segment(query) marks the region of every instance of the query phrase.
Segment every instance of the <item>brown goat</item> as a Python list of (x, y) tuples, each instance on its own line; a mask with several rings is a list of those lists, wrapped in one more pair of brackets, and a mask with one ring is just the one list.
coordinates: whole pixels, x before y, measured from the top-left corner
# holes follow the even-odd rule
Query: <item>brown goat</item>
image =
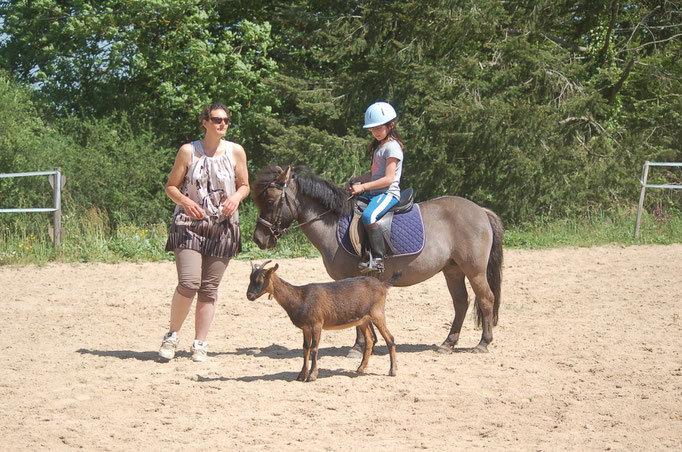
[[(363, 358), (357, 372), (363, 374), (376, 340), (372, 334), (370, 321), (375, 325), (385, 340), (390, 354), (390, 375), (395, 377), (397, 370), (395, 340), (386, 327), (385, 314), (385, 304), (388, 288), (402, 275), (398, 272), (386, 283), (372, 277), (355, 277), (327, 283), (316, 283), (299, 286), (295, 286), (284, 281), (275, 274), (279, 264), (265, 270), (268, 261), (260, 266), (252, 264), (249, 286), (247, 290), (247, 298), (252, 301), (267, 293), (274, 297), (285, 310), (294, 324), (303, 331), (303, 367), (297, 378), (298, 381), (316, 381), (318, 373), (317, 358), (322, 329), (333, 330), (358, 326), (363, 333), (366, 343)], [(309, 356), (312, 361), (310, 371), (308, 369)]]

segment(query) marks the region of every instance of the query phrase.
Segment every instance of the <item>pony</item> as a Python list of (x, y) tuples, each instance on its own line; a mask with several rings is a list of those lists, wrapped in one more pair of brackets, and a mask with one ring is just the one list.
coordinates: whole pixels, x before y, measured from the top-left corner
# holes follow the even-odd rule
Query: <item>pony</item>
[[(497, 324), (501, 293), (504, 227), (499, 217), (492, 211), (464, 198), (453, 196), (445, 196), (418, 203), (424, 224), (425, 244), (423, 250), (417, 255), (386, 257), (382, 278), (387, 279), (397, 272), (402, 272), (402, 277), (396, 282), (396, 286), (410, 286), (426, 280), (440, 272), (444, 275), (454, 308), (455, 316), (446, 339), (438, 348), (439, 352), (452, 353), (458, 342), (461, 330), (469, 305), (469, 298), (465, 282), (467, 277), (475, 295), (476, 324), (483, 329), (480, 341), (471, 351), (485, 354), (493, 338), (493, 326)], [(352, 214), (354, 202), (345, 188), (319, 177), (306, 167), (286, 168), (271, 164), (258, 172), (252, 194), (260, 214), (252, 238), (260, 249), (273, 249), (279, 238), (289, 231), (299, 228), (320, 253), (326, 270), (332, 279), (337, 280), (361, 275), (358, 265), (361, 258), (346, 251), (337, 241), (337, 227), (341, 218)], [(358, 329), (355, 342), (348, 356), (358, 356), (365, 347), (364, 337)]]

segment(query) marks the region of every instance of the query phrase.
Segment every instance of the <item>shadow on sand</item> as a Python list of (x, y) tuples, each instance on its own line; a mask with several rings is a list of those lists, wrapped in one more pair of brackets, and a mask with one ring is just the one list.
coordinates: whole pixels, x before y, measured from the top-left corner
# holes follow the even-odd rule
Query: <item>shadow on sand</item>
[[(261, 348), (254, 347), (248, 348), (240, 348), (234, 351), (224, 352), (208, 352), (209, 357), (225, 355), (245, 356), (253, 356), (258, 358), (281, 359), (289, 359), (302, 357), (302, 348), (296, 348), (292, 349), (276, 344)], [(110, 350), (77, 349), (76, 353), (101, 357), (110, 357), (123, 360), (132, 359), (143, 361), (157, 361), (166, 362), (158, 357), (157, 351)], [(396, 353), (418, 353), (428, 351), (438, 351), (437, 345), (417, 344), (398, 344)], [(347, 356), (351, 348), (347, 346), (343, 347), (324, 347), (319, 349), (319, 357), (329, 356), (340, 357)], [(387, 346), (375, 346), (373, 354), (379, 356), (388, 354)], [(190, 357), (190, 352), (179, 350), (175, 357), (184, 358)], [(452, 351), (456, 353), (471, 352), (473, 348), (457, 348)]]

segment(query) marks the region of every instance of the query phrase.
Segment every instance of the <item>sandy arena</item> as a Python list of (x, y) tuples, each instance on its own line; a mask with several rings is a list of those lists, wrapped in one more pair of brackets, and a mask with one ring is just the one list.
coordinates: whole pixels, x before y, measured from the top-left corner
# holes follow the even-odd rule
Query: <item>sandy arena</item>
[[(390, 289), (387, 304), (387, 323), (398, 344), (398, 377), (388, 377), (389, 359), (382, 338), (365, 374), (358, 377), (354, 371), (360, 361), (344, 357), (354, 339), (354, 330), (322, 332), (319, 380), (310, 384), (295, 381), (302, 364), (302, 335), (273, 298), (249, 302), (245, 296), (250, 270), (249, 261), (232, 261), (222, 284), (217, 315), (211, 329), (209, 362), (193, 363), (188, 351), (194, 331), (193, 311), (182, 329), (179, 357), (167, 364), (157, 361), (157, 351), (168, 324), (169, 304), (176, 280), (174, 263), (49, 265), (45, 267), (0, 268), (1, 303), (0, 440), (1, 450), (341, 450), (476, 450), (681, 450), (682, 442), (682, 245), (658, 246), (576, 248), (535, 251), (506, 250), (500, 319), (488, 355), (467, 353), (481, 339), (470, 309), (456, 353), (444, 355), (434, 351), (447, 335), (454, 312), (442, 274), (414, 287)], [(295, 285), (329, 280), (320, 259), (279, 260), (279, 275)]]

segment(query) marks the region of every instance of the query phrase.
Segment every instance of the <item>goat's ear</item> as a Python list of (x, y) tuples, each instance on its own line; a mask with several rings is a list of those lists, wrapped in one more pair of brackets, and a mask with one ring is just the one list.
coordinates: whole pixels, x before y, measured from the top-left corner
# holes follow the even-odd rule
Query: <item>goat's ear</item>
[(278, 268), (278, 264), (276, 264), (272, 267), (267, 269), (266, 271), (266, 275), (269, 276), (275, 272)]

